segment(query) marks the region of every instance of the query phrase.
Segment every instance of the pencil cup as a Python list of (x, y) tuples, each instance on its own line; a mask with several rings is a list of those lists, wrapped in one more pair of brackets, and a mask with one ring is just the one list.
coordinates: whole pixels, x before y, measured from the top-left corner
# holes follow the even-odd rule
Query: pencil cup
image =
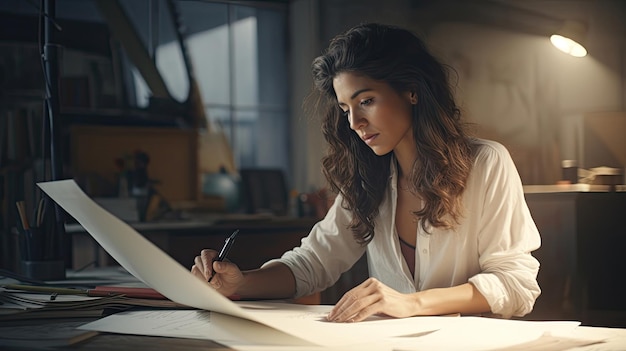
[(29, 278), (46, 281), (53, 280), (63, 280), (66, 278), (65, 273), (65, 264), (64, 260), (51, 260), (39, 261), (21, 260), (21, 273)]
[(578, 165), (576, 160), (562, 160), (562, 179), (570, 182), (570, 184), (577, 184), (578, 182)]
[(37, 227), (32, 227), (24, 230), (24, 239), (25, 251), (26, 255), (22, 257), (23, 260), (34, 261), (40, 261), (44, 259), (45, 255), (45, 237), (44, 232), (41, 228)]

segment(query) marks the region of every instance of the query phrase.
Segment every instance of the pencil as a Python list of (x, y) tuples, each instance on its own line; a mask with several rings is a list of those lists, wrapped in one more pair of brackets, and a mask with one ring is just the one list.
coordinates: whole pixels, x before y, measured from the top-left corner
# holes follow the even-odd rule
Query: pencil
[(92, 289), (66, 288), (62, 287), (41, 286), (33, 285), (12, 284), (0, 285), (0, 286), (6, 289), (30, 292), (45, 293), (61, 295), (86, 295), (92, 297), (102, 297), (123, 296), (129, 298), (156, 299), (167, 299), (166, 297), (155, 290), (151, 288), (137, 287), (111, 286), (97, 286)]
[(17, 290), (34, 292), (45, 293), (54, 293), (60, 295), (76, 295), (87, 294), (87, 290), (82, 289), (68, 288), (57, 287), (41, 286), (30, 285), (12, 284), (1, 285), (4, 289)]
[(37, 227), (41, 227), (43, 222), (44, 203), (44, 199), (43, 197), (39, 200), (38, 204), (35, 223)]
[(25, 202), (23, 201), (17, 201), (16, 204), (18, 211), (19, 216), (21, 220), (22, 224), (24, 230), (29, 230), (30, 228), (26, 214)]

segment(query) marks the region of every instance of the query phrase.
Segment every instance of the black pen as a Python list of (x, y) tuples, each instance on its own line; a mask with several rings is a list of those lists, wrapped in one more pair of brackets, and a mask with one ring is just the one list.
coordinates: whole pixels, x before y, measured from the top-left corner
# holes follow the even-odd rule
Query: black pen
[[(226, 239), (224, 244), (216, 259), (212, 262), (218, 261), (220, 262), (225, 259), (233, 244), (235, 240), (236, 235), (238, 234), (239, 230), (237, 229)], [(211, 274), (213, 275), (209, 278), (208, 282), (211, 282), (215, 274)]]

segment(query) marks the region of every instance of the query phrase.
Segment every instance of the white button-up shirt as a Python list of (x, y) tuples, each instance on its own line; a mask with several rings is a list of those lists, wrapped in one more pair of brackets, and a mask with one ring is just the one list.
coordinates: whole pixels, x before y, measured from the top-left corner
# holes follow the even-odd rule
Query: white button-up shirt
[(540, 247), (540, 236), (526, 204), (521, 181), (511, 157), (505, 147), (496, 142), (478, 139), (476, 157), (463, 197), (463, 216), (454, 231), (430, 227), (430, 233), (424, 232), (419, 224), (416, 234), (415, 275), (411, 274), (406, 262), (402, 255), (395, 224), (395, 215), (397, 199), (397, 172), (394, 159), (391, 163), (391, 177), (375, 223), (375, 234), (373, 239), (365, 248), (356, 243), (348, 226), (352, 213), (341, 206), (342, 197), (338, 196), (325, 218), (315, 225), (308, 236), (302, 240), (301, 246), (287, 252), (279, 259), (291, 269), (296, 279), (296, 297), (303, 296), (323, 290), (336, 282), (342, 273), (348, 270), (367, 251), (369, 274), (399, 292), (408, 293), (434, 288), (449, 287), (471, 282), (487, 300), (493, 313), (503, 317), (522, 316), (530, 312), (540, 291), (536, 278), (540, 264), (530, 253)]

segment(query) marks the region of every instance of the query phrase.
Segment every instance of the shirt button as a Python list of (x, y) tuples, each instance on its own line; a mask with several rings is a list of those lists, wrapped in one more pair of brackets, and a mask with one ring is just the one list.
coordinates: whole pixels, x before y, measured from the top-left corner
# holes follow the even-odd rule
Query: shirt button
[(427, 249), (423, 249), (422, 252), (422, 253), (427, 254), (428, 252), (428, 250)]

